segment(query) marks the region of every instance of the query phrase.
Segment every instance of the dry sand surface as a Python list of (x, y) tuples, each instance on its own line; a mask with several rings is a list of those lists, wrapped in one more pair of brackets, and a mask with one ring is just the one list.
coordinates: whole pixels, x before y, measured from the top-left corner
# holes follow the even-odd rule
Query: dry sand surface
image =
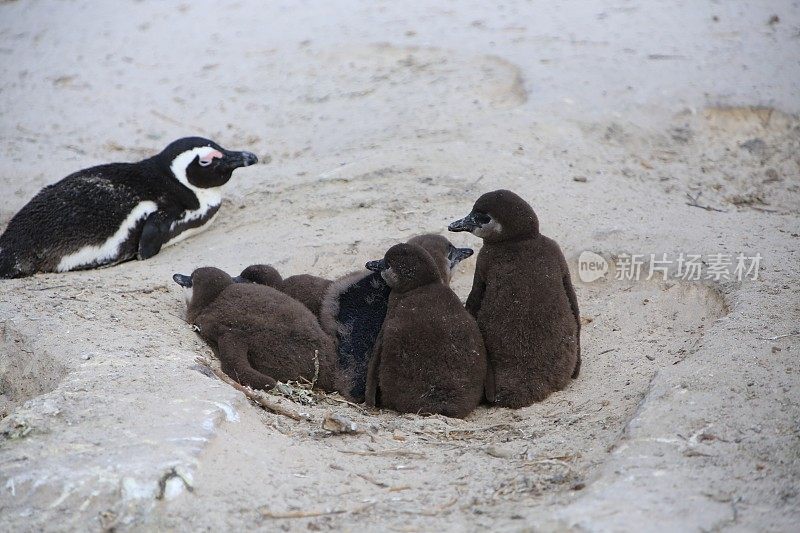
[[(265, 164), (236, 171), (214, 226), (146, 261), (99, 270), (0, 282), (0, 530), (221, 530), (233, 528), (383, 530), (795, 531), (800, 517), (800, 297), (798, 244), (800, 240), (800, 9), (796, 1), (724, 2), (621, 0), (510, 2), (490, 7), (487, 2), (57, 2), (0, 1), (0, 227), (42, 187), (75, 170), (103, 162), (139, 160), (176, 138), (199, 133), (229, 148), (255, 151)], [(215, 356), (183, 320), (183, 299), (170, 274), (213, 263), (234, 273), (249, 263), (270, 262), (286, 274), (309, 272), (334, 278), (381, 256), (389, 245), (419, 232), (444, 232), (446, 223), (467, 213), (477, 195), (501, 187), (519, 192), (538, 210), (543, 233), (559, 241), (571, 264), (584, 320), (582, 374), (567, 389), (528, 409), (479, 409), (463, 421), (364, 410), (327, 396), (266, 397), (309, 418), (298, 421), (260, 409), (195, 361)], [(616, 280), (613, 271), (623, 254), (762, 254), (758, 280)], [(579, 281), (575, 261), (587, 249), (611, 261), (610, 275), (588, 284)], [(357, 423), (357, 435), (334, 434), (321, 428), (327, 412)], [(463, 264), (452, 285), (463, 300), (471, 284), (474, 257)], [(480, 246), (471, 234), (450, 234), (456, 245)]]

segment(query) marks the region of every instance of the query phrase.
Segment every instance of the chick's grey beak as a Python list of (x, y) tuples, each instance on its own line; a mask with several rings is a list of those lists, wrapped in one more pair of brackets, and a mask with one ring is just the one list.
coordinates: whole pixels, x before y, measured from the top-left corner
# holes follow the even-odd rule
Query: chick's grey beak
[(452, 268), (460, 262), (474, 254), (474, 250), (470, 248), (452, 248), (448, 255), (451, 267)]
[(258, 159), (256, 155), (250, 152), (242, 151), (243, 152), (229, 151), (225, 151), (223, 161), (220, 163), (230, 170), (241, 167), (246, 167), (257, 163)]
[(184, 275), (176, 273), (172, 277), (175, 282), (182, 287), (187, 288), (191, 288), (193, 284), (192, 285), (192, 280), (191, 276)]
[(465, 231), (470, 232), (480, 226), (474, 219), (474, 215), (471, 213), (463, 218), (459, 220), (453, 222), (448, 226), (448, 230), (454, 232), (463, 232)]
[(379, 260), (376, 260), (367, 262), (365, 266), (369, 270), (375, 272), (381, 272), (387, 270), (388, 266), (383, 258)]

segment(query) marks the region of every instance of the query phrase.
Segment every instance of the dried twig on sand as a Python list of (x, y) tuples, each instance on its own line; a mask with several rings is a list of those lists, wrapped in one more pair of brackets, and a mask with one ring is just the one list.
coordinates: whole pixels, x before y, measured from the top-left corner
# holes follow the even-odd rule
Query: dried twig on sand
[(522, 463), (522, 466), (550, 465), (562, 466), (568, 469), (572, 468), (570, 464), (562, 460), (553, 458), (554, 459), (546, 458), (547, 459), (532, 460)]
[(426, 458), (425, 454), (408, 450), (397, 449), (370, 451), (352, 450), (345, 450), (339, 449), (341, 453), (364, 456), (391, 456), (415, 458)]
[(800, 335), (800, 331), (796, 331), (796, 332), (789, 333), (781, 335), (779, 335), (771, 337), (757, 337), (758, 340), (775, 341), (784, 338)]
[(207, 367), (221, 380), (231, 386), (243, 393), (246, 397), (268, 411), (281, 415), (286, 416), (294, 420), (309, 420), (308, 416), (299, 413), (292, 409), (285, 407), (270, 400), (262, 396), (251, 389), (240, 384), (229, 377), (220, 370), (212, 367), (206, 359), (197, 357), (196, 362)]
[(69, 285), (64, 284), (62, 285), (57, 285), (41, 287), (30, 288), (27, 290), (34, 291), (45, 291), (57, 289), (62, 288), (69, 287)]
[(319, 362), (319, 351), (314, 349), (314, 374), (311, 383), (311, 388), (312, 390), (315, 386), (319, 376), (319, 371), (320, 367)]
[(340, 397), (336, 397), (339, 395), (336, 393), (329, 394), (327, 393), (323, 393), (322, 396), (324, 399), (329, 400), (340, 403), (343, 403), (355, 408), (363, 413), (368, 413), (367, 409), (360, 405)]
[(274, 512), (267, 510), (261, 510), (260, 512), (263, 517), (277, 519), (300, 518), (314, 517), (337, 514), (342, 514), (348, 512), (346, 509), (330, 509), (332, 510), (312, 511), (300, 511), (278, 512)]
[(264, 518), (281, 519), (288, 519), (305, 518), (350, 513), (359, 513), (375, 505), (377, 503), (373, 501), (361, 506), (350, 509), (330, 509), (315, 511), (302, 511), (302, 510), (282, 512), (276, 512), (265, 509), (260, 509), (259, 511)]
[(356, 474), (357, 476), (377, 486), (382, 488), (386, 488), (390, 486), (386, 483), (382, 482), (367, 474), (357, 473)]
[(387, 492), (391, 493), (394, 492), (398, 492), (412, 489), (411, 485), (403, 485), (391, 486), (372, 477), (365, 474), (355, 474), (358, 476), (381, 488), (387, 489)]
[(697, 193), (697, 195), (693, 197), (687, 192), (686, 195), (689, 200), (686, 205), (703, 209), (708, 211), (723, 212), (727, 211), (720, 209), (709, 206), (705, 206), (698, 203), (698, 201), (703, 191)]

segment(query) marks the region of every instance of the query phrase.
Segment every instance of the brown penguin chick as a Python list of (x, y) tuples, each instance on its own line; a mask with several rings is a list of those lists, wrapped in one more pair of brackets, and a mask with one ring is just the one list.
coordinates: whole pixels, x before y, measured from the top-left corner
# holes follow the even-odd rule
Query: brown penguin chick
[(449, 225), (449, 231), (468, 231), (483, 239), (484, 244), (478, 256), (472, 289), (465, 307), (475, 317), (482, 332), (489, 360), (489, 373), (487, 377), (487, 400), (501, 406), (519, 408), (544, 399), (552, 392), (563, 389), (580, 371), (580, 325), (578, 304), (565, 258), (557, 243), (539, 233), (538, 220), (530, 205), (508, 189), (483, 194), (476, 202), (470, 215)]
[(389, 248), (384, 259), (367, 263), (367, 269), (379, 272), (391, 288), (387, 314), (374, 348), (367, 375), (366, 392), (366, 405), (386, 407), (400, 412), (421, 413), (436, 413), (451, 417), (463, 418), (479, 404), (483, 396), (484, 380), (486, 373), (486, 354), (477, 324), (462, 306), (454, 292), (442, 282), (439, 271), (430, 254), (417, 245), (404, 243)]
[(242, 271), (240, 275), (232, 280), (237, 283), (254, 283), (268, 286), (280, 290), (280, 286), (283, 281), (282, 277), (278, 271), (270, 265), (262, 264), (255, 264), (247, 267)]
[(276, 269), (269, 265), (257, 264), (246, 267), (234, 281), (239, 282), (250, 282), (265, 285), (277, 289), (304, 304), (315, 316), (319, 316), (320, 311), (325, 294), (332, 281), (324, 278), (307, 274), (294, 275), (283, 279)]
[[(291, 276), (283, 280), (279, 286), (273, 286), (304, 304), (317, 316), (320, 316), (328, 290), (334, 282), (322, 277), (305, 274)], [(451, 244), (449, 240), (440, 235), (426, 234), (411, 238), (408, 242), (419, 245), (429, 253), (434, 259), (443, 281), (448, 285), (451, 279), (453, 271), (459, 262), (473, 254), (473, 250), (469, 248), (457, 248)]]
[(253, 283), (235, 283), (231, 277), (217, 268), (206, 267), (195, 270), (191, 276), (176, 274), (172, 278), (182, 286), (193, 290), (187, 308), (187, 321), (197, 326), (200, 335), (208, 342), (216, 347), (223, 371), (241, 384), (260, 389), (271, 389), (277, 381), (298, 380), (302, 379), (313, 381), (316, 376), (315, 386), (326, 391), (337, 391), (341, 382), (336, 367), (336, 353), (333, 339), (322, 330), (316, 317), (301, 303), (273, 288)]
[[(364, 401), (368, 364), (387, 311), (390, 289), (379, 273), (363, 270), (341, 277), (331, 284), (325, 295), (319, 318), (324, 330), (337, 339), (337, 347), (339, 368), (350, 376), (351, 384), (348, 388), (349, 395), (357, 401)], [(436, 264), (442, 280), (447, 283), (459, 262), (473, 255), (473, 250), (468, 248), (456, 248), (443, 236), (427, 234), (413, 237), (409, 242), (420, 246), (430, 254)]]
[(280, 290), (286, 294), (294, 298), (302, 303), (317, 317), (319, 316), (323, 300), (328, 289), (334, 281), (320, 277), (307, 274), (300, 274), (287, 277), (281, 284)]
[(424, 234), (413, 237), (407, 241), (410, 244), (415, 244), (426, 250), (434, 260), (443, 282), (449, 285), (456, 266), (463, 260), (471, 256), (475, 252), (469, 248), (456, 248), (448, 239), (443, 236), (435, 234)]

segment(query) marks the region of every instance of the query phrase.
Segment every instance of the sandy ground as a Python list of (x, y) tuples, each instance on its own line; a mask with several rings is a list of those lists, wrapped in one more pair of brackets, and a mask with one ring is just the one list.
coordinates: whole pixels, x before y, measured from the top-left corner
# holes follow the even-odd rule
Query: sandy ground
[[(800, 517), (799, 242), (800, 234), (800, 11), (796, 2), (585, 1), (509, 2), (489, 9), (484, 2), (75, 2), (0, 1), (0, 227), (41, 187), (75, 170), (103, 162), (141, 159), (182, 135), (202, 134), (229, 148), (252, 150), (271, 163), (237, 171), (214, 227), (147, 260), (107, 269), (2, 282), (0, 296), (0, 528), (7, 530), (221, 530), (225, 528), (387, 530), (791, 531)], [(311, 404), (269, 396), (311, 418), (301, 422), (262, 411), (194, 362), (214, 355), (183, 320), (182, 295), (169, 276), (211, 263), (235, 272), (251, 262), (270, 262), (286, 274), (306, 272), (335, 277), (380, 256), (389, 245), (419, 232), (442, 232), (447, 222), (465, 214), (479, 194), (503, 186), (528, 198), (539, 214), (543, 233), (559, 241), (574, 269), (580, 252), (591, 249), (611, 262), (612, 273), (590, 284), (575, 280), (584, 317), (582, 375), (568, 389), (521, 411), (481, 408), (464, 421), (365, 411), (328, 397), (311, 398)], [(762, 254), (757, 281), (616, 280), (612, 270), (622, 254)], [(358, 423), (359, 435), (331, 435), (320, 427), (327, 411)], [(474, 260), (467, 260), (452, 285), (462, 299), (469, 293)], [(454, 233), (453, 242), (478, 248), (478, 239)]]

